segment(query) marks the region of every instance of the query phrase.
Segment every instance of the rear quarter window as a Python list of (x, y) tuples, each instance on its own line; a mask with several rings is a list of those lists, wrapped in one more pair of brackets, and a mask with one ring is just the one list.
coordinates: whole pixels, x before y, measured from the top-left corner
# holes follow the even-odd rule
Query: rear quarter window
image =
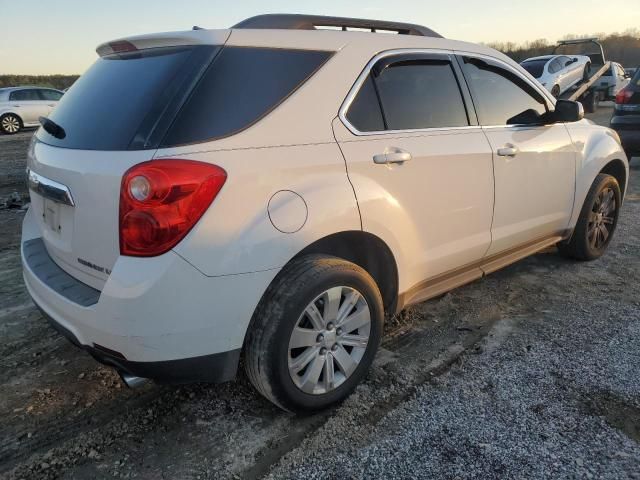
[(167, 147), (206, 141), (233, 135), (257, 122), (275, 108), (298, 88), (324, 64), (332, 54), (331, 52), (247, 47), (224, 47), (209, 67), (194, 89), (189, 98), (175, 119), (161, 145)]

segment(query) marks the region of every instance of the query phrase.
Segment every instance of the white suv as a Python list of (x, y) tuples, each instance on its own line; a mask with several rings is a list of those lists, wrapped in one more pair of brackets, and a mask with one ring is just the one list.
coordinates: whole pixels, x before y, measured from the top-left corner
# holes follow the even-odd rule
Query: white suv
[(114, 366), (130, 385), (147, 378), (163, 383), (232, 380), (242, 356), (250, 380), (264, 396), (288, 411), (306, 411), (325, 407), (347, 396), (367, 373), (381, 338), (385, 316), (473, 280), (555, 243), (565, 255), (588, 261), (603, 254), (615, 229), (628, 175), (628, 163), (615, 132), (582, 119), (579, 104), (556, 100), (516, 63), (488, 47), (444, 39), (423, 26), (327, 17), (271, 15), (252, 18), (228, 30), (202, 30), (134, 37), (98, 46), (99, 59), (75, 84), (37, 134), (29, 150), (28, 163), (32, 202), (23, 224), (22, 253), (25, 283), (34, 301), (58, 329), (101, 362)]

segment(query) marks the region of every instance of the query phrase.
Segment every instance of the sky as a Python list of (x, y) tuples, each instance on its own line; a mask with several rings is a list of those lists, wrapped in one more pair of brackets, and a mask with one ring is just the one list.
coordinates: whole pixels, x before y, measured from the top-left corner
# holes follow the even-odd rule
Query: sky
[(189, 29), (194, 25), (209, 28), (226, 28), (248, 17), (264, 13), (299, 13), (370, 18), (410, 22), (427, 26), (448, 38), (477, 42), (512, 41), (517, 43), (542, 38), (555, 41), (567, 34), (613, 33), (640, 27), (640, 0), (462, 0), (446, 1), (424, 0), (311, 1), (295, 0), (238, 0), (234, 2), (213, 0), (108, 0), (59, 0), (51, 2), (0, 0), (0, 21), (4, 41), (0, 45), (0, 74), (79, 74), (85, 71), (97, 57), (95, 50), (97, 45), (106, 41), (131, 35)]

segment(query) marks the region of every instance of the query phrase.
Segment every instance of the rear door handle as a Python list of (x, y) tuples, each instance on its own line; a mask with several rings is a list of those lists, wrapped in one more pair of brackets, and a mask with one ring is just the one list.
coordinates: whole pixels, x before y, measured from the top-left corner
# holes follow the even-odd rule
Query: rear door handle
[(403, 163), (412, 159), (411, 153), (398, 149), (393, 148), (388, 153), (374, 155), (373, 158), (374, 163), (378, 164), (382, 164)]
[(515, 157), (519, 152), (518, 148), (512, 145), (507, 145), (504, 147), (500, 148), (496, 151), (498, 156), (509, 157)]

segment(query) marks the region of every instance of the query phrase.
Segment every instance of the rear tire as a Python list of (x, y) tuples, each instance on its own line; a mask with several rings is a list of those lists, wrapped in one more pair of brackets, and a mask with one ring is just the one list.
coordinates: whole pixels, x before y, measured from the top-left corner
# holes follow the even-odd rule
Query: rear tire
[(338, 258), (320, 255), (308, 255), (294, 261), (282, 271), (266, 291), (254, 314), (245, 344), (245, 366), (248, 377), (257, 390), (269, 400), (283, 409), (294, 412), (310, 412), (328, 407), (346, 398), (366, 375), (373, 360), (382, 336), (384, 312), (381, 294), (375, 282), (369, 274), (357, 265)]
[(600, 93), (592, 90), (582, 98), (581, 102), (583, 106), (585, 113), (595, 113), (599, 105), (600, 97)]
[(554, 85), (551, 91), (551, 94), (555, 97), (553, 98), (558, 98), (560, 95), (560, 86), (558, 85)]
[(0, 117), (0, 129), (2, 133), (10, 135), (18, 133), (23, 127), (23, 124), (20, 118), (16, 115), (11, 113), (7, 113)]
[(587, 195), (571, 238), (568, 242), (558, 245), (560, 253), (568, 257), (584, 261), (594, 260), (602, 256), (611, 241), (617, 225), (621, 200), (621, 189), (616, 179), (610, 175), (599, 174), (594, 181)]
[(585, 66), (583, 73), (583, 81), (588, 81), (590, 77), (590, 68), (591, 64), (589, 63), (588, 62)]

